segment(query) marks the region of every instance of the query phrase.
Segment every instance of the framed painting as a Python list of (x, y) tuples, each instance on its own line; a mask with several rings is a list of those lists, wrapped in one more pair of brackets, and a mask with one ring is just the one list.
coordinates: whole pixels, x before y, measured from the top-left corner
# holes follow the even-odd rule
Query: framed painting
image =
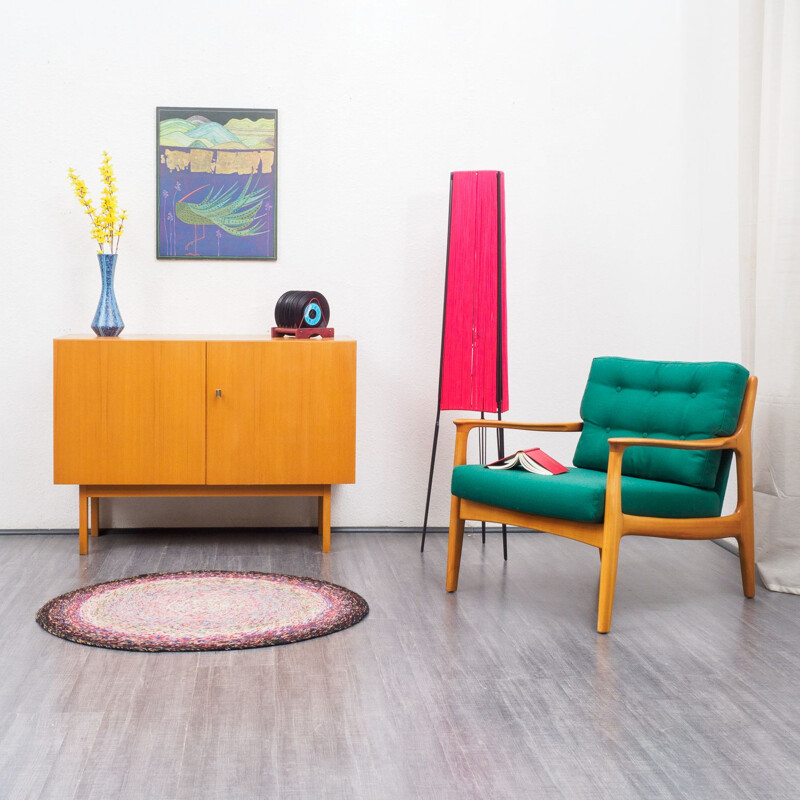
[(161, 259), (214, 259), (275, 260), (276, 256), (277, 139), (277, 109), (231, 109), (183, 107), (157, 107), (157, 257)]

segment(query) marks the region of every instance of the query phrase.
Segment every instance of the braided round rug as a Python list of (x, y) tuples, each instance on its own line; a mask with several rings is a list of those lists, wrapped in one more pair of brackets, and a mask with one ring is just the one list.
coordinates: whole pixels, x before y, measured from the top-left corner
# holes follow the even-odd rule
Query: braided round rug
[(39, 625), (53, 635), (85, 645), (124, 650), (153, 652), (176, 651), (231, 650), (284, 644), (327, 635), (359, 623), (369, 612), (368, 604), (361, 596), (343, 587), (317, 579), (259, 572), (190, 571), (185, 572), (146, 574), (80, 588), (52, 599), (39, 610), (36, 618)]

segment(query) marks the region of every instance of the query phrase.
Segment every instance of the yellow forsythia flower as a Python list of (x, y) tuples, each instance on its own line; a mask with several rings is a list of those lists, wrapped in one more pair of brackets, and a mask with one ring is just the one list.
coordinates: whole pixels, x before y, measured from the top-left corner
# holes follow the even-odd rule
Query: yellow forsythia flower
[(99, 244), (100, 252), (104, 252), (104, 245), (109, 244), (111, 253), (117, 252), (118, 240), (123, 230), (123, 224), (127, 214), (123, 211), (120, 215), (116, 195), (116, 184), (110, 157), (104, 150), (100, 170), (103, 187), (102, 191), (99, 212), (92, 204), (86, 185), (73, 169), (69, 167), (68, 176), (78, 200), (91, 222), (91, 236)]

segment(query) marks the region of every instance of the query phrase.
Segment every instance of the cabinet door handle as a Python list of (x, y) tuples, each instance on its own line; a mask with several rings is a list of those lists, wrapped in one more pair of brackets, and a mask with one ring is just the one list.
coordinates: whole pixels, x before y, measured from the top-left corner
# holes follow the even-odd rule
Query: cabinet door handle
[(216, 389), (216, 396), (217, 398), (221, 398), (222, 394), (222, 390), (220, 389)]

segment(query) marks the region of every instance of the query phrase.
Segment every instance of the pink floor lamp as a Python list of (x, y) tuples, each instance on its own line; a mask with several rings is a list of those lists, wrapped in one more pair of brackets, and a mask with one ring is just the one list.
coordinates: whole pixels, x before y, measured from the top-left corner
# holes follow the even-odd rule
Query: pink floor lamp
[[(448, 236), (438, 399), (421, 546), (424, 552), (441, 410), (466, 410), (497, 414), (499, 420), (508, 408), (504, 175), (498, 171), (451, 172)], [(486, 460), (486, 429), (481, 429), (479, 443), (481, 463)], [(498, 458), (504, 454), (503, 430), (497, 429)], [(506, 529), (503, 525), (503, 558), (507, 558)]]

